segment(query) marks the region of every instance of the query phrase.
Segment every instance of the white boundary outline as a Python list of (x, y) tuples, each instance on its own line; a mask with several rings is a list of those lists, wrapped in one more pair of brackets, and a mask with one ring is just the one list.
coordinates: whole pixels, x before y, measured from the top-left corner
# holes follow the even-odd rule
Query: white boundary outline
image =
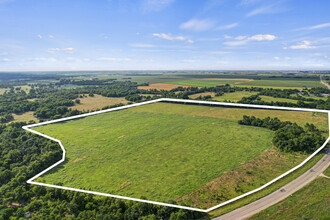
[(123, 106), (89, 113), (68, 117), (34, 124), (21, 127), (25, 130), (36, 134), (56, 142), (59, 144), (63, 152), (62, 159), (54, 164), (28, 180), (27, 179), (27, 183), (37, 185), (56, 188), (92, 194), (111, 197), (128, 200), (148, 203), (152, 204), (184, 209), (189, 210), (202, 212), (206, 213), (245, 197), (259, 191), (263, 189), (286, 176), (299, 168), (305, 164), (326, 146), (330, 139), (330, 136), (326, 140), (320, 148), (319, 148), (301, 163), (300, 164), (260, 187), (239, 196), (217, 205), (208, 209), (201, 209), (171, 204), (147, 200), (128, 197), (85, 190), (67, 187), (35, 182), (32, 181), (34, 180), (42, 175), (60, 164), (65, 161), (66, 152), (61, 142), (61, 141), (31, 129), (29, 128), (65, 121), (108, 112), (115, 111), (148, 104), (165, 101), (166, 102), (189, 103), (209, 105), (228, 106), (265, 109), (280, 110), (298, 111), (315, 112), (327, 113), (328, 117), (329, 135), (330, 135), (330, 111), (326, 110), (312, 109), (301, 108), (283, 107), (271, 106), (259, 105), (245, 104), (235, 103), (219, 102), (203, 101), (191, 100), (179, 99), (162, 98), (154, 100)]

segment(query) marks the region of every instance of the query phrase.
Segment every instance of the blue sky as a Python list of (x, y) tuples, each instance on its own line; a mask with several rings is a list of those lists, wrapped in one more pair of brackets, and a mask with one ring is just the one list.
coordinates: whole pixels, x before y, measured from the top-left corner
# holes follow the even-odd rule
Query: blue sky
[(330, 69), (330, 1), (326, 0), (186, 0), (35, 0), (0, 0), (0, 71), (31, 70), (165, 70), (182, 69), (195, 70), (199, 69), (220, 70), (307, 70)]

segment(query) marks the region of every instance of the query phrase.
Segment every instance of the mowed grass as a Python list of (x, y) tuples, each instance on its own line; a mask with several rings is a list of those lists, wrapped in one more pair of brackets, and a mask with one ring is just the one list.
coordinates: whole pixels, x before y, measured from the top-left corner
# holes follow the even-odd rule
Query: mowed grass
[(269, 102), (284, 102), (293, 103), (295, 104), (299, 101), (297, 100), (291, 99), (281, 98), (277, 98), (269, 96), (258, 96), (260, 97), (262, 101)]
[[(271, 144), (272, 131), (261, 128), (238, 125), (236, 119), (229, 118), (229, 114), (223, 114), (227, 108), (164, 103), (156, 103), (148, 105), (92, 116), (77, 120), (37, 127), (36, 130), (61, 140), (67, 151), (67, 159), (65, 164), (60, 166), (37, 180), (52, 184), (61, 183), (66, 186), (139, 198), (143, 196), (150, 200), (166, 202), (183, 196), (202, 186), (225, 173), (236, 169), (239, 165), (251, 160), (269, 149)], [(292, 117), (291, 112), (283, 111), (281, 116), (286, 115), (298, 121), (305, 120), (308, 115), (300, 117)], [(268, 114), (276, 115), (276, 111), (268, 111)]]
[(220, 101), (227, 101), (236, 102), (240, 101), (243, 97), (247, 97), (252, 95), (256, 95), (258, 93), (256, 92), (240, 91), (239, 92), (229, 93), (227, 93), (221, 96), (217, 96), (213, 98), (213, 100)]
[(125, 104), (129, 102), (124, 98), (122, 97), (105, 97), (100, 95), (94, 94), (94, 96), (92, 97), (88, 96), (83, 98), (79, 98), (80, 100), (80, 104), (74, 104), (76, 105), (69, 108), (74, 109), (81, 111), (83, 111), (101, 109), (106, 106), (122, 103)]
[(297, 219), (330, 219), (330, 194), (329, 189), (330, 179), (322, 177), (319, 177), (306, 186), (287, 198), (280, 202), (253, 216), (248, 219), (252, 220), (277, 219), (279, 220), (286, 219), (294, 220)]

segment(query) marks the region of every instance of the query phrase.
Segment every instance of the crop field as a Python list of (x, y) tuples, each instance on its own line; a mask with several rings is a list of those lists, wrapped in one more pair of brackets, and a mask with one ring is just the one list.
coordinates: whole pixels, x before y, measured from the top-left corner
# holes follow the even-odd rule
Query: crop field
[(256, 95), (258, 93), (256, 92), (240, 91), (239, 92), (229, 93), (227, 93), (221, 96), (214, 97), (213, 100), (220, 101), (224, 101), (228, 100), (226, 101), (236, 102), (240, 101), (243, 97), (247, 97), (252, 95)]
[[(292, 168), (295, 162), (300, 162), (307, 155), (279, 155), (272, 147), (271, 140), (273, 132), (267, 129), (262, 128), (238, 125), (237, 120), (242, 118), (244, 114), (264, 117), (268, 115), (272, 117), (289, 118), (301, 124), (308, 122), (318, 122), (317, 126), (327, 126), (327, 118), (320, 114), (315, 115), (302, 112), (259, 110), (202, 106), (165, 103), (156, 103), (113, 112), (105, 113), (80, 119), (37, 127), (33, 129), (61, 140), (67, 151), (67, 157), (66, 162), (48, 173), (37, 179), (37, 181), (77, 188), (82, 188), (95, 191), (109, 193), (137, 198), (143, 196), (149, 200), (164, 202), (175, 200), (196, 207), (206, 207), (220, 201), (216, 199), (211, 204), (207, 204), (193, 192), (211, 182), (221, 183), (224, 179), (228, 178), (228, 173), (242, 170), (242, 164), (254, 164), (254, 160), (265, 158), (272, 162), (268, 164), (262, 163), (269, 174), (266, 179), (259, 179), (255, 186), (277, 176), (279, 172)], [(260, 176), (258, 172), (251, 172), (248, 179)], [(275, 158), (280, 158), (281, 169), (277, 167)], [(241, 190), (251, 190), (247, 187)], [(202, 193), (208, 196), (208, 192)]]
[(125, 104), (128, 102), (125, 98), (109, 97), (105, 97), (100, 95), (94, 94), (94, 96), (92, 97), (88, 96), (83, 98), (79, 98), (80, 100), (80, 104), (74, 104), (76, 105), (69, 108), (74, 109), (76, 109), (80, 111), (85, 110), (92, 110), (101, 109), (106, 106), (122, 103)]
[(199, 93), (191, 95), (189, 95), (189, 98), (194, 98), (192, 99), (197, 98), (200, 96), (206, 96), (210, 95), (211, 97), (215, 97), (215, 94), (217, 93), (211, 92), (202, 92), (204, 93)]
[(173, 84), (182, 85), (186, 86), (203, 87), (216, 87), (214, 86), (229, 84), (234, 85), (246, 82), (245, 80), (230, 80), (232, 79), (224, 80), (219, 80), (201, 79), (186, 79), (188, 80), (172, 81), (166, 83)]
[(179, 85), (164, 83), (153, 83), (155, 84), (151, 84), (148, 86), (139, 86), (138, 89), (150, 90), (151, 89), (164, 90), (168, 90), (168, 91), (178, 87), (189, 87), (185, 85)]
[(280, 220), (285, 219), (330, 219), (330, 214), (329, 210), (330, 204), (330, 198), (329, 189), (330, 179), (319, 177), (289, 197), (278, 203), (253, 216), (249, 218), (251, 220), (276, 219)]
[(309, 87), (307, 88), (314, 87), (325, 87), (318, 81), (296, 80), (257, 80), (235, 79), (225, 79), (221, 80), (209, 79), (186, 79), (188, 80), (171, 81), (166, 83), (184, 85), (188, 86), (205, 87), (213, 87), (215, 86), (229, 84), (235, 86), (251, 87), (252, 86), (256, 87), (279, 88), (283, 89), (284, 88), (294, 88), (292, 89), (298, 88)]

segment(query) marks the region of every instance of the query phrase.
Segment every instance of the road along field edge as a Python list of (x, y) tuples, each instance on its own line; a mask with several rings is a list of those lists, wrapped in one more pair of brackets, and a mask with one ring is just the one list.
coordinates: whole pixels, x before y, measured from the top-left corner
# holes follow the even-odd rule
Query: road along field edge
[[(204, 212), (206, 213), (214, 210), (257, 192), (263, 189), (281, 179), (294, 171), (298, 169), (310, 160), (326, 146), (330, 139), (330, 111), (326, 110), (301, 108), (283, 107), (272, 106), (258, 105), (235, 103), (218, 102), (206, 101), (188, 100), (180, 99), (161, 98), (154, 100), (132, 104), (94, 112), (58, 119), (34, 124), (21, 127), (25, 130), (33, 133), (53, 141), (57, 142), (60, 146), (63, 152), (62, 159), (46, 169), (29, 179), (26, 183), (37, 185), (61, 189), (74, 191), (115, 198), (148, 203), (152, 204), (184, 209), (193, 211)], [(66, 153), (65, 149), (62, 144), (61, 141), (31, 129), (29, 128), (60, 122), (71, 120), (113, 111), (116, 111), (133, 107), (160, 102), (166, 102), (183, 103), (200, 104), (207, 105), (226, 106), (230, 106), (248, 108), (270, 109), (275, 110), (303, 111), (310, 112), (316, 112), (327, 113), (328, 115), (329, 136), (320, 148), (319, 148), (301, 163), (300, 164), (260, 187), (222, 203), (208, 209), (200, 209), (191, 207), (159, 202), (141, 199), (110, 194), (92, 191), (73, 188), (49, 184), (36, 182), (32, 181), (34, 180), (60, 164), (65, 161), (65, 157)]]

